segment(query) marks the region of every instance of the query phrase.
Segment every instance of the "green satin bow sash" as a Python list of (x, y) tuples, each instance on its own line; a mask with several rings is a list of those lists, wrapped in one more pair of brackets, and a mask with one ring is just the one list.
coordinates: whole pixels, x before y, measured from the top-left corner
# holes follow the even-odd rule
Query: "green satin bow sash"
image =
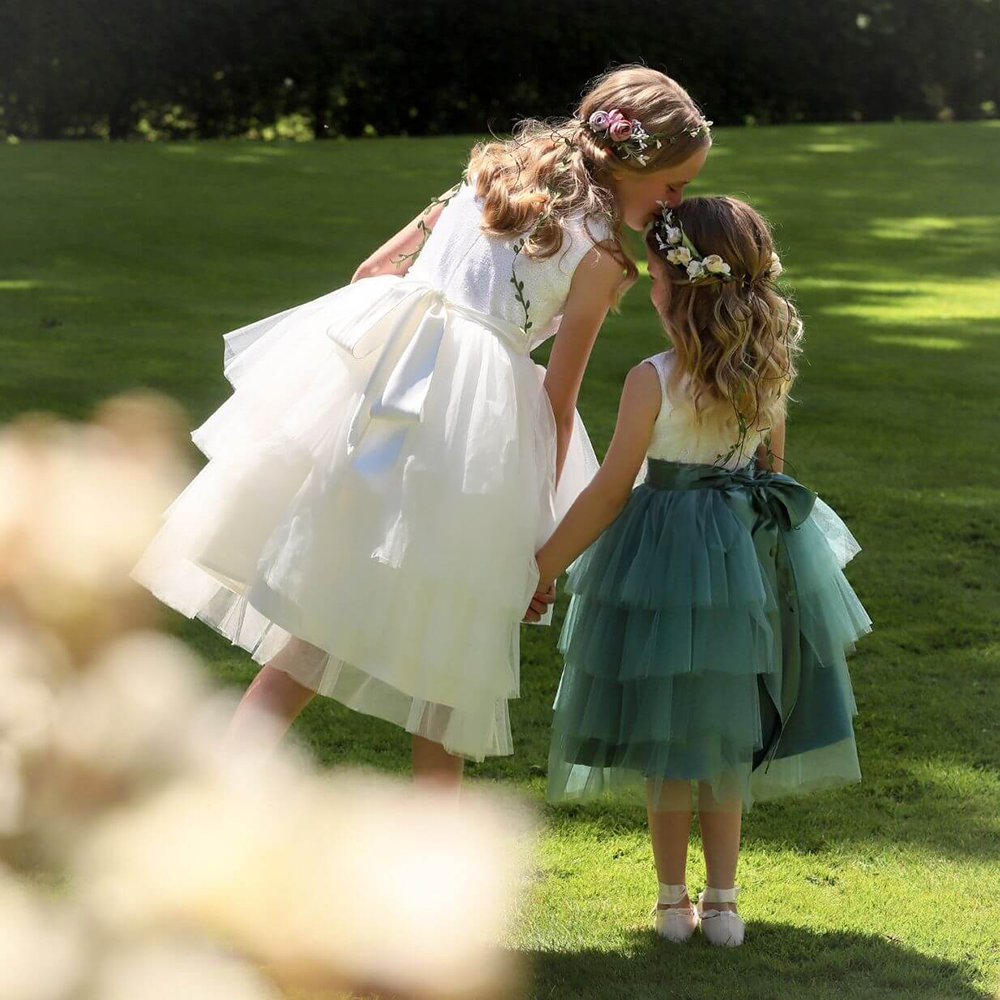
[(781, 726), (766, 754), (768, 761), (776, 755), (781, 738), (798, 698), (801, 679), (800, 617), (794, 576), (784, 535), (800, 526), (810, 515), (817, 496), (790, 476), (760, 469), (753, 463), (734, 471), (710, 465), (678, 463), (649, 459), (647, 485), (664, 490), (718, 489), (731, 510), (749, 529), (761, 567), (778, 602), (778, 622), (772, 622), (780, 639), (780, 668), (762, 675), (763, 683), (780, 717)]

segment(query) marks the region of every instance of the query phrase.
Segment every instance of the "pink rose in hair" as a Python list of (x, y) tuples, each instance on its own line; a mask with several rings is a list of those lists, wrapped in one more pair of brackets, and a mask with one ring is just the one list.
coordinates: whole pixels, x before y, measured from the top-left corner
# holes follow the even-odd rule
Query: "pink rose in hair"
[(612, 140), (619, 142), (627, 141), (633, 135), (633, 123), (623, 116), (618, 119), (610, 123), (608, 132)]
[(594, 130), (601, 131), (606, 131), (610, 123), (610, 114), (604, 111), (597, 111), (590, 116), (589, 120), (589, 124)]

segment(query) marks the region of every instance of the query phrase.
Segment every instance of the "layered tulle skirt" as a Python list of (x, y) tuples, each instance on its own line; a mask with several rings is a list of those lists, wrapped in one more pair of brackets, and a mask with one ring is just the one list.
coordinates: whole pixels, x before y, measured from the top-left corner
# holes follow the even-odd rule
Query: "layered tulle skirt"
[(208, 623), (263, 663), (269, 661), (308, 687), (362, 712), (386, 719), (472, 759), (512, 752), (507, 704), (519, 691), (519, 623), (538, 580), (534, 552), (598, 467), (579, 418), (558, 490), (555, 486), (555, 423), (542, 380), (544, 371), (531, 360), (521, 330), (448, 301), (439, 291), (416, 279), (388, 277), (367, 279), (226, 336), (226, 373), (236, 391), (192, 436), (210, 461), (166, 513), (163, 528), (133, 572), (164, 603)]
[(668, 782), (699, 782), (702, 806), (722, 808), (857, 781), (860, 777), (852, 720), (856, 710), (846, 659), (859, 637), (870, 630), (871, 621), (841, 571), (858, 547), (848, 529), (830, 508), (790, 477), (747, 468), (736, 471), (650, 460), (648, 481), (636, 488), (622, 514), (570, 569), (568, 588), (573, 595), (559, 643), (566, 663), (556, 700), (547, 790), (551, 801), (581, 799), (636, 783), (645, 784), (658, 802), (670, 801)]

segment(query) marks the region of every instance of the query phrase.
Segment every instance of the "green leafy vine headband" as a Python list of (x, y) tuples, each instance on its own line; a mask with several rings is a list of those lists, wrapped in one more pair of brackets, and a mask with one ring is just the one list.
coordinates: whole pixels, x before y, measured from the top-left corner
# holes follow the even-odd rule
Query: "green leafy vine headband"
[(673, 144), (683, 135), (694, 138), (703, 133), (707, 136), (713, 122), (703, 119), (699, 124), (682, 129), (674, 133), (647, 133), (638, 119), (629, 119), (619, 108), (608, 111), (596, 111), (582, 124), (599, 140), (609, 143), (623, 160), (633, 159), (643, 166), (647, 165), (649, 158), (646, 152), (651, 146), (659, 150), (664, 143)]
[[(664, 253), (666, 260), (684, 271), (691, 281), (707, 277), (716, 278), (722, 281), (735, 280), (730, 264), (717, 254), (702, 256), (685, 232), (669, 206), (660, 200), (661, 217), (653, 223), (651, 228), (659, 250)], [(783, 268), (778, 254), (772, 251), (770, 264), (766, 276), (767, 280), (775, 280), (782, 272)]]

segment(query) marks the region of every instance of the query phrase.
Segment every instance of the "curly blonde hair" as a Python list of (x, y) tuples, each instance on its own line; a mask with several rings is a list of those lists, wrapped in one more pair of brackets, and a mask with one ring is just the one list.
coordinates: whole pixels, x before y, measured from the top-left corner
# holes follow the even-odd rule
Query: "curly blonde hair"
[[(531, 232), (521, 252), (534, 259), (549, 258), (561, 249), (569, 218), (605, 221), (611, 234), (609, 240), (599, 240), (587, 229), (595, 245), (606, 248), (624, 268), (623, 290), (637, 278), (637, 267), (622, 246), (620, 213), (614, 196), (612, 171), (646, 173), (681, 163), (712, 142), (706, 130), (686, 135), (704, 122), (703, 115), (683, 87), (664, 74), (640, 65), (627, 65), (605, 73), (590, 84), (572, 118), (544, 120), (527, 119), (517, 124), (511, 139), (478, 144), (471, 152), (467, 173), (474, 180), (477, 194), (483, 203), (482, 229), (489, 234), (507, 237)], [(676, 136), (674, 140), (648, 150), (648, 163), (641, 165), (631, 158), (620, 158), (611, 144), (598, 139), (585, 124), (595, 111), (616, 109), (641, 122), (647, 133)]]
[(669, 284), (669, 297), (659, 311), (676, 356), (667, 390), (685, 386), (675, 397), (693, 408), (697, 422), (732, 428), (735, 452), (741, 450), (750, 434), (766, 435), (785, 415), (790, 389), (797, 374), (796, 359), (801, 350), (802, 324), (793, 302), (779, 291), (770, 276), (775, 246), (769, 224), (747, 203), (728, 197), (695, 197), (673, 209), (673, 216), (702, 256), (717, 254), (732, 268), (730, 277), (708, 274), (692, 279), (684, 267), (669, 263), (652, 230), (647, 234), (647, 246), (662, 264), (657, 273)]

